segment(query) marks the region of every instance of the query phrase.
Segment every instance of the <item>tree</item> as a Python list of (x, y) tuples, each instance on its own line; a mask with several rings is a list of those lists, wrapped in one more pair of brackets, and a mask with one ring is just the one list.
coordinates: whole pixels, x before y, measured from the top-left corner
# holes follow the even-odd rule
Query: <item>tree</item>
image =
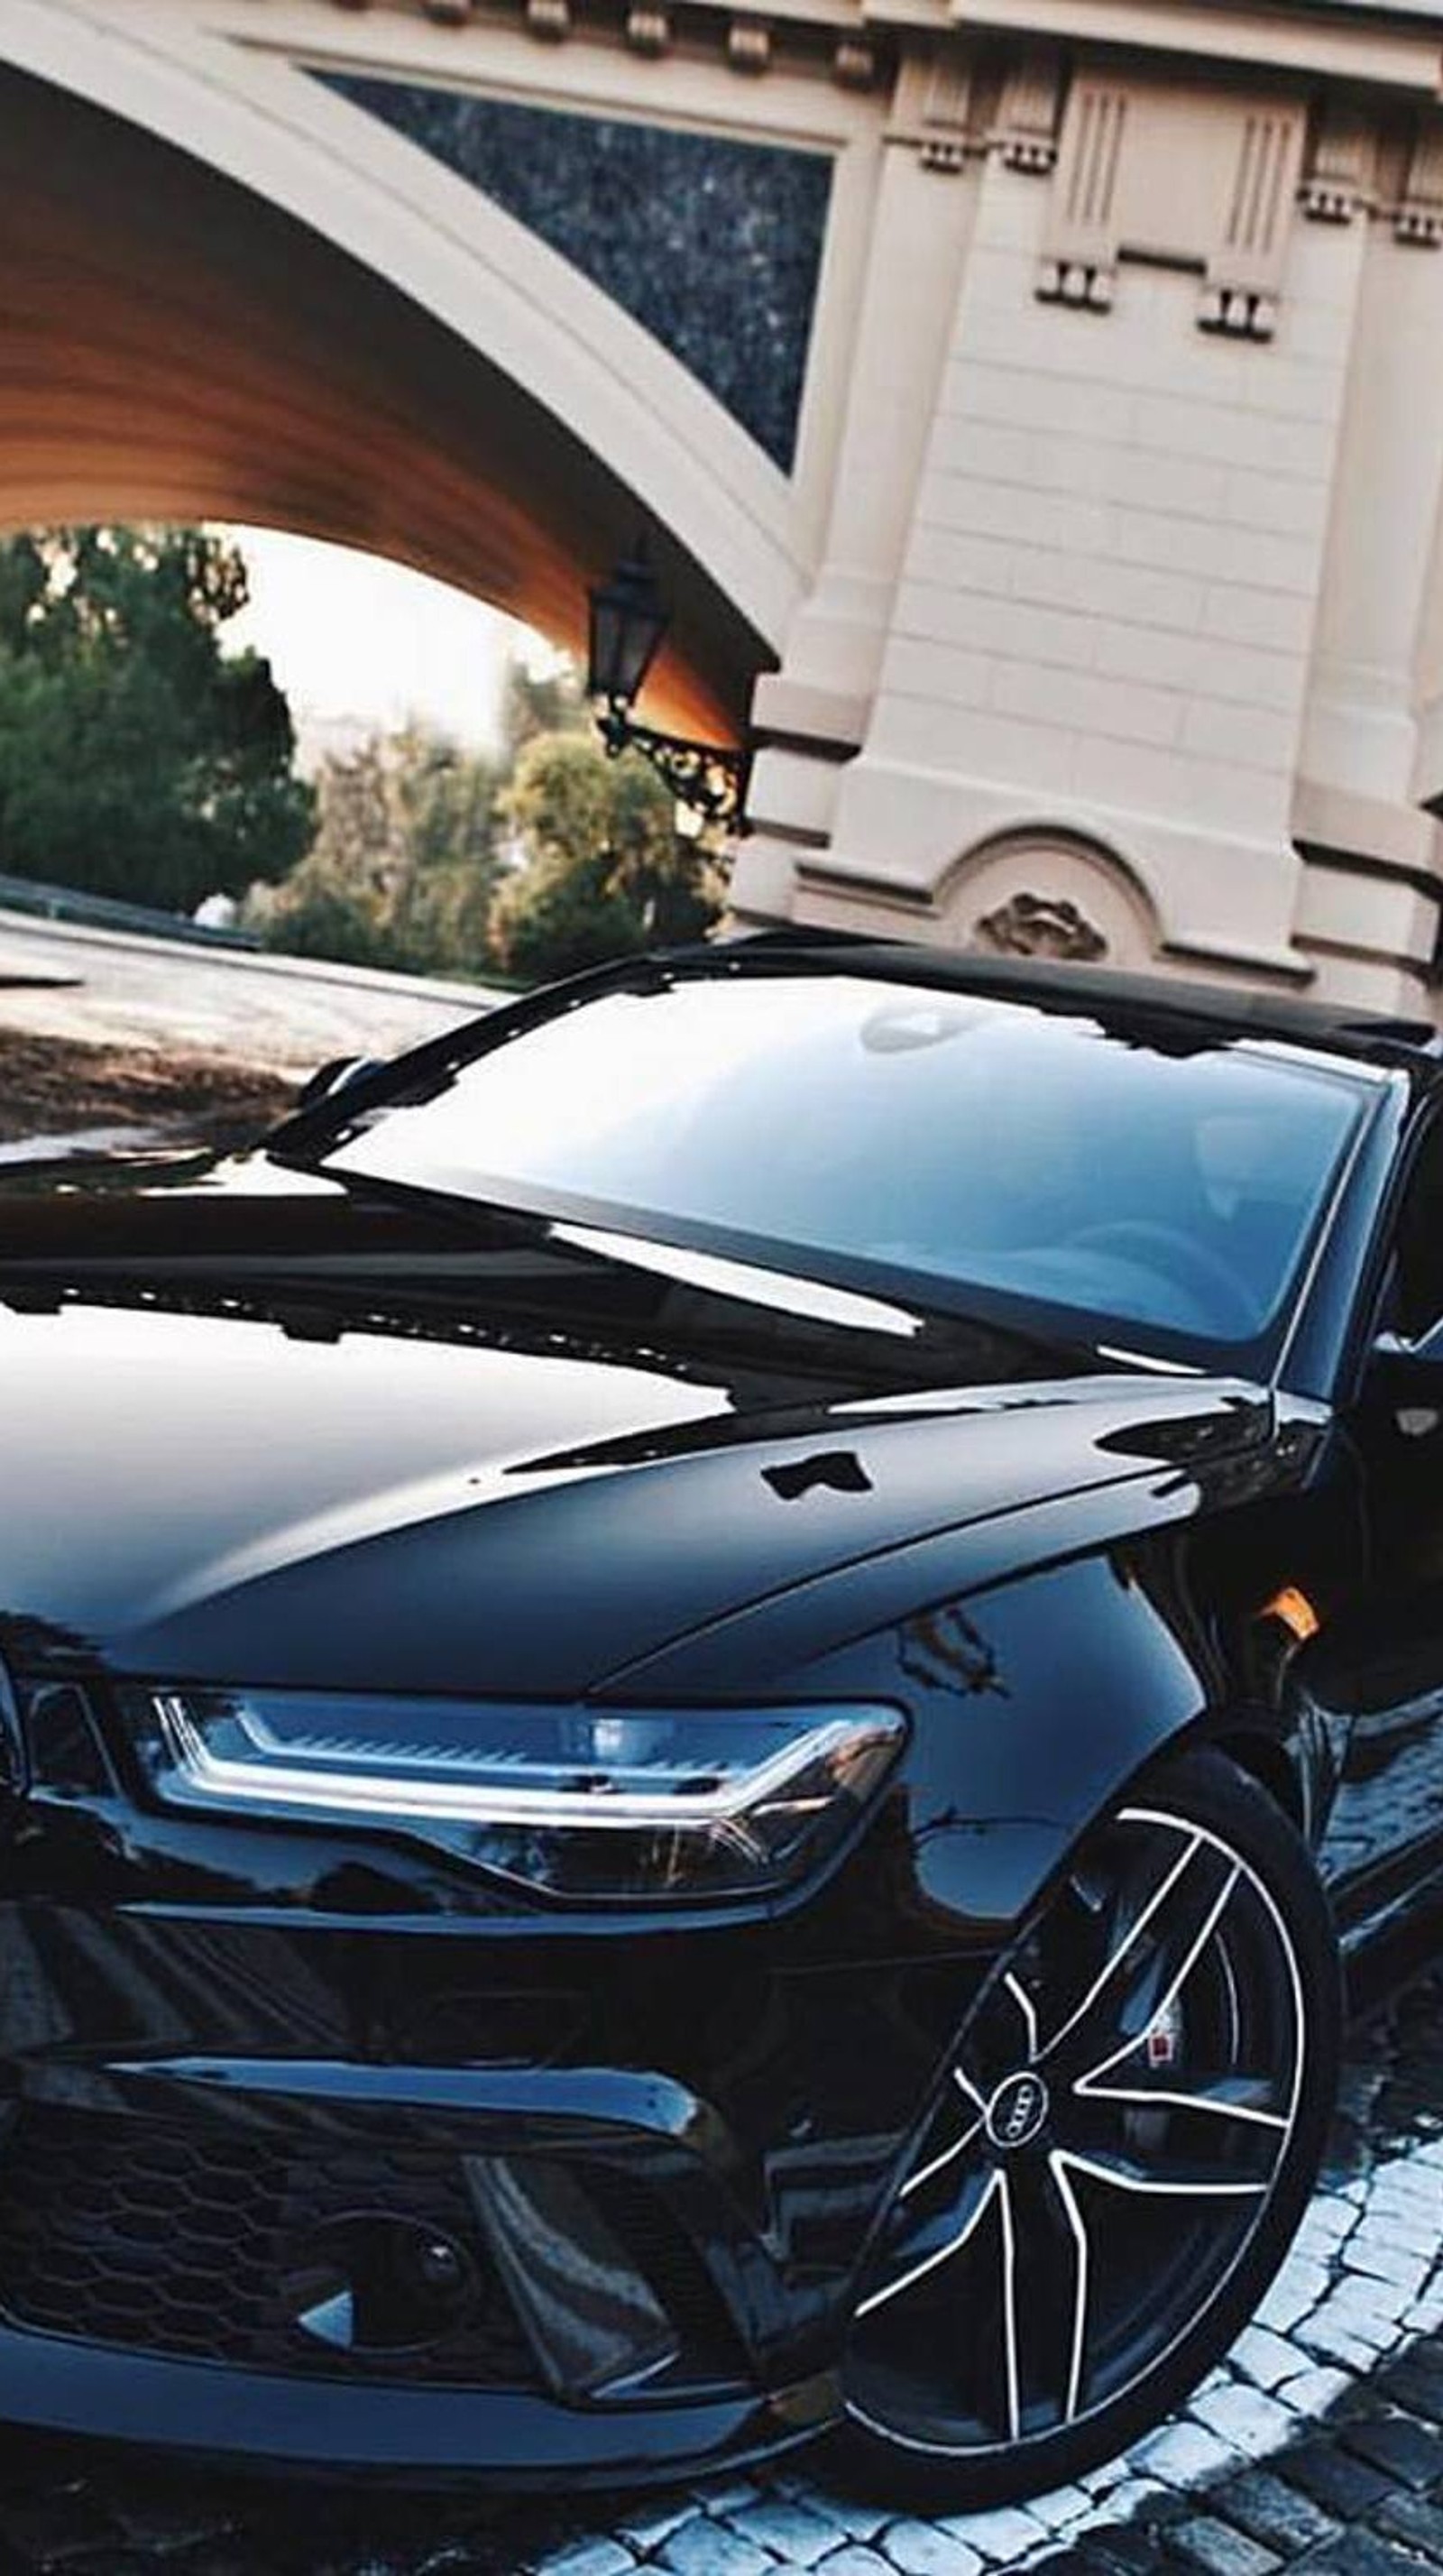
[(588, 720), (586, 702), (577, 670), (569, 659), (557, 656), (548, 667), (540, 669), (514, 653), (508, 661), (503, 684), (501, 722), (503, 760), (509, 773), (527, 744), (542, 734), (585, 732)]
[(312, 826), (311, 792), (295, 770), (295, 744), (288, 707), (266, 661), (250, 652), (226, 656), (220, 631), (247, 601), (246, 570), (237, 549), (204, 530), (88, 527), (39, 531), (0, 543), (0, 869), (189, 912), (207, 893), (241, 893), (253, 880), (281, 877), (306, 847)]
[(696, 937), (717, 917), (722, 893), (712, 846), (677, 834), (674, 800), (651, 768), (635, 753), (612, 762), (597, 744), (580, 733), (534, 735), (521, 752), (501, 804), (523, 849), (523, 863), (501, 884), (492, 908), (491, 943), (502, 966), (522, 978), (565, 974), (630, 952), (652, 941)]
[(448, 738), (415, 725), (389, 740), (373, 734), (353, 755), (328, 757), (318, 779), (319, 826), (311, 849), (281, 887), (254, 889), (243, 918), (273, 946), (294, 952), (417, 972), (482, 972), (487, 964), (488, 914), (499, 865), (494, 842), (498, 779), (494, 764), (465, 754)]

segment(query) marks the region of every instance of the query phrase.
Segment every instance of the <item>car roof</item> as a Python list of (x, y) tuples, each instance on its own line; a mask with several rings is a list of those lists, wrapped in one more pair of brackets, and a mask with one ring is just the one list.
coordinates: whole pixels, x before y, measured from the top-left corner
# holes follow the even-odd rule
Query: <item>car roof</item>
[(896, 976), (949, 989), (1024, 1001), (1046, 1009), (1094, 1011), (1106, 1018), (1186, 1039), (1270, 1040), (1432, 1079), (1443, 1078), (1443, 1032), (1430, 1023), (1297, 996), (1041, 959), (987, 955), (926, 942), (796, 926), (750, 932), (691, 951), (672, 950), (671, 957), (696, 956), (823, 971), (846, 962), (850, 971)]

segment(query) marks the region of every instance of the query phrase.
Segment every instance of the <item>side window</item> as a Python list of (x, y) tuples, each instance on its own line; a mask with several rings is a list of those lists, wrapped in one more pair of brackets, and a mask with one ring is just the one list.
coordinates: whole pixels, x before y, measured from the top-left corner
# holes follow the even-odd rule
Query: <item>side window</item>
[(1418, 1338), (1443, 1318), (1443, 1117), (1436, 1117), (1423, 1143), (1406, 1190), (1396, 1237), (1392, 1319), (1397, 1329), (1410, 1339)]

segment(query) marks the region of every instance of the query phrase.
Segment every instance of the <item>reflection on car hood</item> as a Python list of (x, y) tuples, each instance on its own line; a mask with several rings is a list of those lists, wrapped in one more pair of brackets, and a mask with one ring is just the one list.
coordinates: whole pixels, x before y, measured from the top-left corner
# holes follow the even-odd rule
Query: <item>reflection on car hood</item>
[(6, 1491), (0, 1510), (0, 1641), (13, 1661), (105, 1660), (117, 1672), (314, 1686), (571, 1696), (752, 1602), (939, 1531), (984, 1524), (1058, 1494), (1179, 1473), (1260, 1438), (1268, 1407), (1248, 1389), (1138, 1374), (1028, 1377), (997, 1335), (951, 1328), (941, 1344), (812, 1316), (800, 1323), (718, 1289), (676, 1284), (602, 1255), (553, 1257), (531, 1231), (374, 1202), (256, 1165), (99, 1173), (59, 1191), (32, 1184), (0, 1194), (0, 1375)]

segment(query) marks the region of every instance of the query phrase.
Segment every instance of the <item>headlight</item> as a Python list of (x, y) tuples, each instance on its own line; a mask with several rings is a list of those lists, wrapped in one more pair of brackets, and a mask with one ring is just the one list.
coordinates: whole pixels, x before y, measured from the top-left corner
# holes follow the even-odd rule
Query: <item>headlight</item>
[(126, 1693), (122, 1705), (148, 1786), (164, 1806), (221, 1815), (299, 1818), (410, 1832), (532, 1887), (568, 1898), (685, 1899), (762, 1894), (811, 1873), (834, 1850), (891, 1767), (906, 1733), (903, 1717), (886, 1707), (633, 1712), (292, 1693), (184, 1689)]

